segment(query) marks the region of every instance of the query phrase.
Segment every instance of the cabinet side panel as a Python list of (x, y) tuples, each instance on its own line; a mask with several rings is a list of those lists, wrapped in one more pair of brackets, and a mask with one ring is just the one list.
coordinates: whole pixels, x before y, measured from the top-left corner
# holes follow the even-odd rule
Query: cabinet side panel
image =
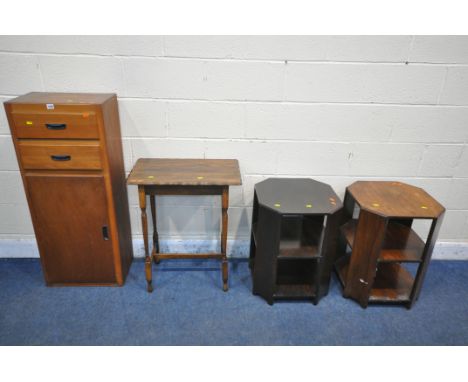
[(133, 253), (131, 237), (130, 216), (125, 174), (122, 141), (118, 111), (117, 98), (114, 96), (105, 102), (102, 106), (102, 114), (105, 137), (104, 136), (109, 166), (109, 170), (111, 181), (111, 190), (116, 219), (116, 229), (119, 240), (118, 243), (122, 268), (122, 276), (124, 280), (129, 270), (133, 257)]

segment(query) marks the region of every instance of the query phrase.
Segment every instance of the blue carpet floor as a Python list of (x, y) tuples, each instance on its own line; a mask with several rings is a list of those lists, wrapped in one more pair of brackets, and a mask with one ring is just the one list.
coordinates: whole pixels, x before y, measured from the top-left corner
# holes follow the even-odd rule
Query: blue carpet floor
[(218, 262), (164, 261), (157, 267), (154, 279), (155, 289), (152, 295), (145, 291), (144, 264), (140, 259), (134, 262), (125, 286), (120, 288), (99, 287), (49, 288), (44, 285), (39, 261), (35, 259), (2, 259), (0, 263), (0, 345), (468, 345), (468, 261), (432, 261), (420, 298), (411, 311), (399, 306), (371, 306), (365, 310), (351, 300), (342, 298), (340, 286), (334, 276), (329, 294), (315, 306), (308, 302), (279, 302), (272, 306), (251, 293), (251, 280), (247, 262), (238, 260), (230, 262), (230, 292), (224, 293), (222, 289)]

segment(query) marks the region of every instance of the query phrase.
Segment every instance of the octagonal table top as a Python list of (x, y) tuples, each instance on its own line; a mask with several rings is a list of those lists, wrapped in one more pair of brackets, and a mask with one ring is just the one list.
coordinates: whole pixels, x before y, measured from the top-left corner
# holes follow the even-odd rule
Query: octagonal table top
[(343, 207), (341, 201), (330, 185), (312, 179), (304, 178), (270, 178), (255, 185), (255, 189), (258, 200), (258, 203), (282, 214), (331, 214)]
[(357, 181), (347, 188), (361, 208), (379, 215), (384, 216), (393, 217), (436, 218), (445, 211), (444, 207), (424, 190), (418, 187), (395, 181)]

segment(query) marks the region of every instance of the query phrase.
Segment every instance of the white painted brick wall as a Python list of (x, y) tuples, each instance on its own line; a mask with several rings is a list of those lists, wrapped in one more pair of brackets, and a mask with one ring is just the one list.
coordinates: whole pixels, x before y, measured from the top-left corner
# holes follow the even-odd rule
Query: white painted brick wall
[(2, 204), (26, 205), (27, 202), (26, 197), (22, 183), (21, 174), (17, 171), (0, 171), (0, 194), (2, 198), (1, 200)]
[(449, 177), (453, 175), (463, 150), (463, 145), (430, 145), (425, 148), (423, 156), (422, 155), (421, 165), (417, 175), (422, 176), (426, 176), (430, 177), (432, 176)]
[(244, 137), (245, 108), (243, 104), (226, 102), (210, 102), (183, 101), (179, 102), (168, 102), (168, 136), (173, 137), (210, 138), (221, 138)]
[(455, 170), (454, 176), (456, 177), (463, 178), (468, 177), (468, 145), (465, 144), (464, 147), (463, 152), (462, 154)]
[(126, 82), (126, 90), (123, 94), (130, 97), (142, 97), (184, 99), (233, 100), (281, 100), (283, 91), (283, 79), (284, 71), (283, 64), (279, 63), (248, 61), (238, 61), (186, 59), (176, 59), (122, 58)]
[(303, 176), (322, 175), (326, 175), (332, 173), (338, 175), (348, 175), (350, 164), (349, 160), (351, 147), (349, 143), (304, 142), (298, 141), (294, 142), (275, 143), (278, 147), (277, 172), (284, 175), (299, 175)]
[(361, 176), (401, 176), (412, 177), (417, 175), (419, 163), (421, 160), (424, 148), (423, 144), (404, 144), (382, 143), (351, 143), (350, 170), (349, 174)]
[[(91, 36), (1, 36), (0, 41), (0, 101), (31, 91), (61, 91), (114, 92), (118, 93), (126, 172), (141, 157), (220, 158), (238, 158), (244, 186), (231, 188), (229, 237), (231, 244), (248, 240), (254, 184), (270, 176), (306, 176), (330, 183), (341, 197), (347, 185), (358, 179), (398, 179), (424, 188), (446, 206), (447, 212), (440, 236), (441, 241), (468, 242), (468, 36)], [(6, 119), (2, 109), (0, 118), (0, 238), (30, 239), (33, 233), (30, 218)], [(211, 197), (175, 197), (158, 197), (160, 233), (163, 238), (217, 238), (220, 202)], [(136, 188), (129, 186), (132, 230), (136, 238), (142, 237)]]
[(0, 54), (0, 91), (1, 95), (13, 95), (31, 91), (38, 91), (42, 90), (43, 86), (41, 79), (41, 72), (38, 57), (28, 55)]
[(468, 64), (468, 36), (415, 36), (412, 48), (409, 54), (409, 61), (414, 62), (439, 63), (451, 63)]
[(165, 101), (146, 99), (121, 99), (119, 102), (119, 107), (122, 135), (126, 137), (141, 137), (145, 138), (154, 137), (167, 137), (167, 105)]
[(0, 171), (4, 170), (9, 171), (19, 171), (18, 163), (16, 157), (14, 146), (10, 136), (8, 135), (2, 135), (0, 138)]
[(466, 91), (468, 84), (468, 67), (464, 66), (453, 66), (447, 68), (446, 78), (443, 89), (440, 96), (440, 104), (462, 105), (466, 105), (468, 102), (468, 95)]
[(58, 54), (73, 54), (77, 55), (88, 54), (98, 55), (147, 56), (163, 56), (163, 40), (162, 36), (46, 36), (11, 36), (2, 38), (1, 47), (1, 51), (14, 52)]
[(445, 74), (445, 68), (439, 66), (419, 65), (385, 64), (367, 64), (329, 63), (325, 64), (307, 63), (287, 63), (286, 67), (284, 99), (290, 101), (317, 102), (383, 103), (410, 104), (436, 104)]
[(119, 59), (107, 57), (86, 57), (64, 56), (40, 56), (39, 59), (44, 87), (51, 91), (104, 92), (115, 92), (118, 94), (122, 94), (124, 90), (122, 75), (122, 67)]
[(165, 56), (170, 57), (206, 58), (243, 58), (245, 50), (245, 37), (237, 36), (206, 36), (202, 38), (198, 36), (168, 36), (164, 38), (164, 46)]
[[(8, 135), (10, 131), (8, 126), (8, 122), (6, 116), (4, 112), (0, 112), (0, 135)], [(3, 103), (10, 99), (12, 97), (0, 97), (0, 102), (3, 106)]]

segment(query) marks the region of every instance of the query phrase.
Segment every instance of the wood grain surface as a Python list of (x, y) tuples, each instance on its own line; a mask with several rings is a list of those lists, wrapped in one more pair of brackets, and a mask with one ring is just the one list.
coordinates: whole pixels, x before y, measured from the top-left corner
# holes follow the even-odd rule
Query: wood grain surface
[(429, 218), (436, 218), (445, 211), (444, 207), (433, 198), (423, 189), (400, 182), (390, 181), (357, 181), (347, 188), (361, 208), (383, 216), (390, 217)]
[[(20, 158), (24, 169), (82, 169), (97, 170), (102, 168), (101, 157), (101, 151), (99, 141), (54, 140), (22, 140), (18, 142)], [(60, 160), (63, 158), (67, 160)]]
[(196, 186), (201, 185), (242, 185), (238, 161), (231, 159), (170, 159), (148, 158), (140, 158), (136, 163), (127, 179), (127, 183), (131, 185), (192, 185)]

